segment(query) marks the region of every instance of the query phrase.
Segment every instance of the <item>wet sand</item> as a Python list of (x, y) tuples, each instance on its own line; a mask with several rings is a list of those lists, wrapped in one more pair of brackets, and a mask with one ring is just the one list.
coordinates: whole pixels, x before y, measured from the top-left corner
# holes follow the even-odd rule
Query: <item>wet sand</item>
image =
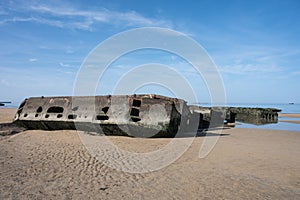
[[(280, 113), (279, 116), (280, 117), (282, 117), (283, 119), (282, 119), (278, 120), (281, 122), (292, 123), (296, 124), (300, 124), (300, 114), (295, 113), (291, 114), (284, 113)], [(284, 119), (284, 118), (295, 118), (295, 121), (294, 119), (292, 120), (288, 120)]]
[(278, 120), (281, 122), (292, 123), (296, 124), (300, 124), (300, 121), (298, 120)]
[(296, 118), (300, 118), (300, 114), (296, 113), (289, 113), (291, 114), (287, 113), (279, 113), (279, 117), (283, 117)]
[[(187, 151), (175, 162), (165, 168), (154, 172), (139, 174), (132, 174), (112, 169), (91, 156), (82, 143), (76, 131), (48, 131), (34, 130), (26, 131), (10, 136), (3, 136), (0, 142), (0, 199), (84, 199), (88, 198), (95, 199), (300, 199), (300, 132), (234, 128), (224, 130), (215, 147), (208, 156), (202, 159), (199, 158), (199, 150), (206, 137), (197, 137)], [(109, 137), (112, 142), (120, 148), (135, 152), (148, 152), (156, 150), (168, 143), (172, 139), (150, 139), (119, 137)], [(0, 109), (0, 122), (12, 119), (15, 110)], [(106, 152), (109, 160), (110, 153)], [(178, 141), (186, 139), (181, 137)], [(116, 156), (110, 159), (118, 159)]]

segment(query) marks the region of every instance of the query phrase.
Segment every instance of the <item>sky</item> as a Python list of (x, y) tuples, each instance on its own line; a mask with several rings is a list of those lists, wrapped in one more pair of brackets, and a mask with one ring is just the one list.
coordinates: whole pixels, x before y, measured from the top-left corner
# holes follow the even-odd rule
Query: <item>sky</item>
[[(0, 101), (12, 101), (14, 105), (18, 105), (24, 98), (35, 96), (65, 96), (73, 94), (75, 84), (82, 65), (92, 50), (102, 42), (116, 34), (136, 28), (151, 27), (159, 27), (177, 31), (191, 38), (202, 46), (216, 66), (221, 77), (228, 103), (287, 103), (291, 102), (300, 103), (300, 11), (300, 1), (296, 0), (252, 1), (211, 1), (207, 0), (191, 1), (172, 1), (166, 0), (140, 1), (136, 0), (78, 1), (30, 1), (0, 0)], [(195, 72), (190, 63), (178, 56), (171, 53), (150, 49), (125, 54), (114, 62), (98, 84), (95, 94), (100, 95), (112, 94), (122, 76), (130, 71), (136, 73), (133, 69), (137, 66), (153, 63), (169, 66), (184, 77), (195, 90), (198, 102), (202, 103), (211, 102), (209, 86), (206, 85), (205, 79)], [(135, 89), (134, 93), (156, 93), (169, 96), (176, 95), (173, 90), (185, 90), (181, 84), (176, 85), (174, 89), (157, 84), (149, 84)], [(155, 83), (155, 77), (159, 76), (176, 83), (171, 73), (164, 73), (163, 68), (147, 66), (147, 73), (133, 74), (142, 80), (152, 76)], [(179, 97), (191, 101), (189, 94), (181, 93)], [(136, 81), (128, 78), (123, 80), (130, 81)]]

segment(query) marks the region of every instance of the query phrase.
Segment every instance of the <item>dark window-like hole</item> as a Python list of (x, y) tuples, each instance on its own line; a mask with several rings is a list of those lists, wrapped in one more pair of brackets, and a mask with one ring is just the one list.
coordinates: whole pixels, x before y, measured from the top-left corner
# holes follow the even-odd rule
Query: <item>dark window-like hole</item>
[(80, 106), (75, 106), (77, 107), (72, 108), (72, 111), (77, 111), (79, 107)]
[(136, 107), (140, 107), (141, 105), (141, 100), (134, 99), (132, 105), (132, 106)]
[(29, 115), (26, 113), (25, 112), (24, 117), (27, 117)]
[(35, 114), (35, 117), (38, 117), (38, 114)]
[(77, 117), (78, 116), (74, 114), (70, 114), (69, 116), (68, 114), (68, 119), (76, 119)]
[(23, 108), (27, 100), (24, 100), (19, 107), (19, 109)]
[(45, 118), (49, 118), (49, 114), (47, 114), (46, 113)]
[(130, 115), (133, 116), (139, 116), (139, 109), (133, 108), (132, 107)]
[(38, 113), (42, 112), (42, 110), (43, 110), (41, 106), (40, 105), (36, 111)]
[(135, 117), (131, 117), (131, 119), (133, 122), (137, 122), (141, 120), (140, 118)]
[(57, 118), (60, 118), (64, 115), (60, 114), (59, 114), (58, 113)]
[(21, 104), (18, 109), (17, 113), (19, 114), (22, 113), (24, 105), (26, 104), (27, 100), (26, 98)]
[(110, 118), (108, 116), (104, 115), (97, 115), (96, 118), (98, 120), (107, 120)]
[(63, 113), (64, 109), (63, 107), (55, 106), (51, 107), (47, 110), (47, 113)]
[(19, 108), (21, 109), (18, 109), (17, 113), (20, 114), (22, 113), (23, 108)]
[(103, 107), (102, 110), (106, 115), (109, 109), (109, 107), (107, 106), (105, 107)]

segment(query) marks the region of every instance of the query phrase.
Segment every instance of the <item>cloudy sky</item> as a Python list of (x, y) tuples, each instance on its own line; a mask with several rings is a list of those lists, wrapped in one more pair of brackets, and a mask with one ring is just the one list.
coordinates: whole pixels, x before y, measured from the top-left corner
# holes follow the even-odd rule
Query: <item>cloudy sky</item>
[[(156, 0), (150, 1), (129, 1), (125, 0), (93, 1), (0, 1), (0, 101), (11, 100), (17, 105), (23, 99), (30, 96), (45, 96), (72, 95), (78, 73), (83, 62), (89, 54), (97, 45), (115, 34), (135, 28), (148, 27), (158, 27), (171, 29), (185, 34), (200, 44), (207, 52), (217, 67), (223, 81), (228, 103), (277, 103), (300, 102), (300, 11), (300, 1), (283, 0), (265, 1), (167, 1)], [(201, 80), (201, 76), (194, 74), (193, 67), (176, 55), (152, 50), (147, 50), (126, 55), (114, 62), (96, 91), (98, 95), (111, 93), (115, 85), (124, 74), (137, 66), (149, 63), (158, 63), (169, 66), (184, 76), (197, 91), (198, 101), (203, 102), (210, 102), (210, 97), (205, 80)], [(133, 92), (144, 92), (172, 95), (172, 88), (162, 87), (156, 84), (142, 87)], [(164, 74), (166, 79), (172, 80), (171, 73), (162, 73), (154, 66), (155, 72), (148, 65), (147, 74), (137, 74), (141, 78), (145, 76), (154, 76)], [(190, 100), (189, 96), (178, 96)]]

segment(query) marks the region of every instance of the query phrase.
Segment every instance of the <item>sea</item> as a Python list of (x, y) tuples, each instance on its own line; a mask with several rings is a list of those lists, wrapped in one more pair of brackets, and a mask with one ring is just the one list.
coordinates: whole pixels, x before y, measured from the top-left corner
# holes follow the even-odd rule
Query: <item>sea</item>
[[(231, 107), (240, 107), (261, 108), (274, 108), (279, 109), (282, 111), (279, 113), (295, 113), (300, 114), (300, 103), (292, 103), (294, 104), (288, 103), (281, 103), (277, 104), (265, 103), (250, 104), (240, 103), (230, 103), (222, 106)], [(300, 118), (295, 118), (279, 117), (279, 122), (275, 124), (257, 125), (250, 124), (238, 122), (236, 123), (236, 127), (241, 128), (254, 128), (265, 129), (280, 130), (299, 131), (300, 133), (300, 124), (291, 123), (285, 122), (280, 122), (280, 120), (287, 120), (294, 121), (292, 120), (300, 121)], [(19, 106), (17, 105), (11, 104), (7, 104), (4, 108), (16, 108)], [(207, 104), (197, 104), (197, 105), (205, 107), (209, 107), (212, 105), (205, 103)]]

